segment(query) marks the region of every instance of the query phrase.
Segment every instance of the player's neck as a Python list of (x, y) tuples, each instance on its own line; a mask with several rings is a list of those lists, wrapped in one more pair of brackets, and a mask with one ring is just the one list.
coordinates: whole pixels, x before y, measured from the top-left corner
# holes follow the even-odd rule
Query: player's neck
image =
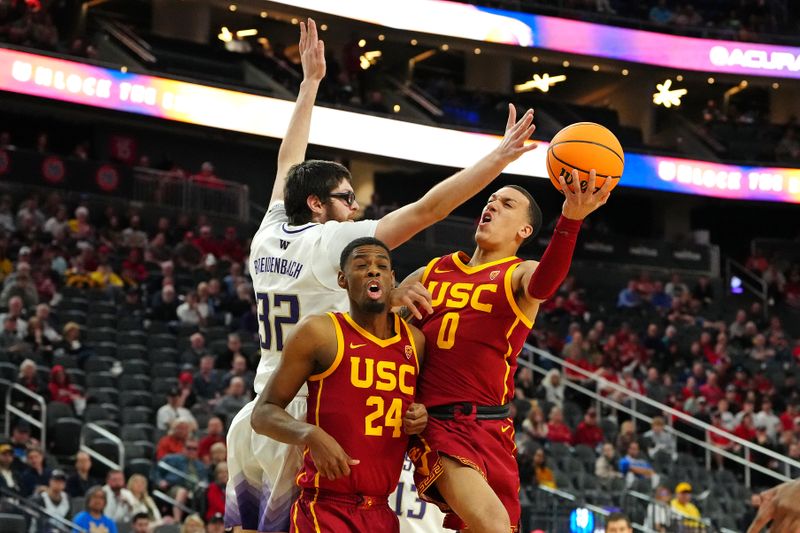
[(350, 315), (354, 322), (362, 328), (376, 337), (382, 339), (387, 339), (394, 336), (392, 314), (384, 312), (380, 313), (374, 313), (366, 312), (351, 308)]
[(516, 250), (500, 248), (496, 249), (488, 249), (477, 246), (470, 259), (467, 266), (477, 266), (509, 257), (515, 255)]

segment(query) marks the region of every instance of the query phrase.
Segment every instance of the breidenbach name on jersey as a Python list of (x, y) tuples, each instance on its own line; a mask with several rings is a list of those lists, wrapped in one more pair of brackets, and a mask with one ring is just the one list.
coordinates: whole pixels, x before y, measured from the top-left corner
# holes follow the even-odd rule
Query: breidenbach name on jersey
[(279, 257), (266, 256), (257, 258), (253, 262), (254, 270), (256, 274), (268, 273), (272, 273), (284, 275), (297, 279), (305, 265), (297, 261), (284, 259)]

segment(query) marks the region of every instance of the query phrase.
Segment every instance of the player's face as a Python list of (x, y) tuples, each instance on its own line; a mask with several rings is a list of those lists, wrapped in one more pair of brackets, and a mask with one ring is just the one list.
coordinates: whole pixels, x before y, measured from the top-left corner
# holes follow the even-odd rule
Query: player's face
[(625, 520), (616, 520), (616, 521), (609, 523), (606, 528), (606, 533), (632, 533), (632, 529)]
[(477, 242), (480, 246), (503, 244), (514, 242), (517, 238), (524, 239), (533, 231), (529, 218), (529, 200), (519, 191), (509, 187), (503, 187), (490, 196), (486, 206), (482, 212), (478, 227), (475, 236)]
[(364, 245), (354, 249), (345, 265), (345, 270), (339, 274), (339, 285), (347, 290), (352, 303), (364, 311), (375, 313), (385, 312), (389, 293), (394, 284), (394, 276), (389, 255), (384, 248), (374, 245)]
[(351, 220), (355, 217), (359, 207), (358, 203), (355, 199), (355, 194), (351, 184), (348, 180), (344, 179), (331, 192), (330, 198), (324, 203), (323, 212), (320, 222), (324, 223), (330, 220), (342, 222)]

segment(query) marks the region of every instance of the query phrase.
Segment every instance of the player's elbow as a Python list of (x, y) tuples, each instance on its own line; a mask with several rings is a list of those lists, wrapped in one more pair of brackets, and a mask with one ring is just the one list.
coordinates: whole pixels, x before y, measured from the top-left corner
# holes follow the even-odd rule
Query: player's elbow
[(254, 408), (251, 414), (250, 421), (250, 425), (254, 432), (262, 435), (269, 436), (271, 427), (270, 421), (272, 417), (271, 412), (270, 413), (272, 405), (267, 403), (258, 403)]

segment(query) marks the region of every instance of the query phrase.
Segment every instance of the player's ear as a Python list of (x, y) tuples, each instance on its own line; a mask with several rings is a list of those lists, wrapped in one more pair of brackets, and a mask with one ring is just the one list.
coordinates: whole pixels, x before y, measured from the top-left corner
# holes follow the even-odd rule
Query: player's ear
[(392, 287), (395, 287), (396, 285), (396, 278), (395, 271), (393, 270), (391, 270), (391, 283)]
[(337, 282), (340, 287), (344, 289), (347, 289), (347, 282), (346, 277), (343, 271), (339, 270), (337, 277)]
[(315, 214), (319, 214), (323, 213), (324, 209), (324, 204), (317, 195), (309, 195), (307, 198), (307, 205), (313, 216)]
[(528, 224), (527, 224), (521, 228), (518, 232), (518, 234), (521, 238), (523, 240), (527, 239), (533, 233), (533, 229), (532, 225)]

